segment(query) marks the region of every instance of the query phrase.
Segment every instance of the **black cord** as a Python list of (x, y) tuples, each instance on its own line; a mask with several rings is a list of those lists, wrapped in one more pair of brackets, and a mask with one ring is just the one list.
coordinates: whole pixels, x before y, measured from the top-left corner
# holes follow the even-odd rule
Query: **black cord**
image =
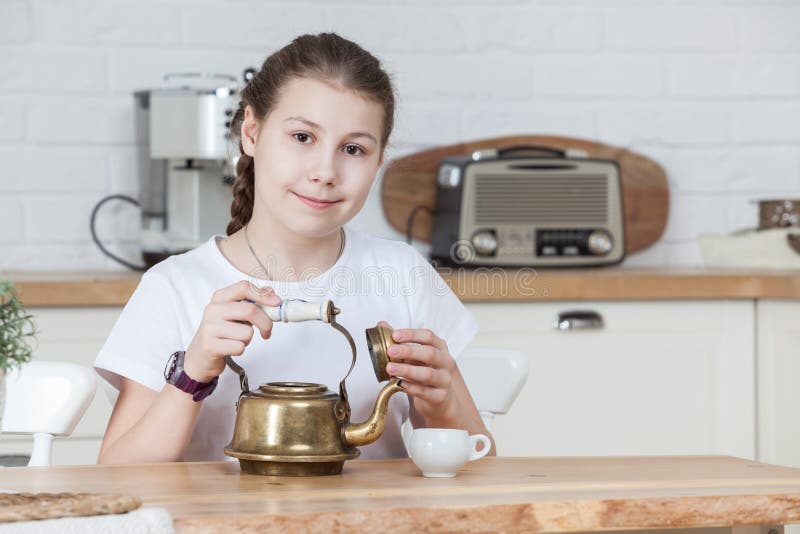
[(90, 219), (90, 232), (95, 243), (105, 255), (125, 266), (136, 271), (146, 271), (147, 267), (132, 264), (108, 251), (102, 244), (98, 238), (95, 229), (95, 219), (100, 207), (109, 200), (124, 200), (140, 208), (140, 202), (130, 196), (119, 194), (114, 194), (102, 198), (93, 208)]
[(432, 215), (435, 213), (434, 210), (426, 206), (418, 205), (413, 208), (408, 217), (406, 227), (406, 240), (407, 244), (412, 244), (412, 234), (413, 222), (415, 217), (419, 210), (423, 209), (428, 211)]

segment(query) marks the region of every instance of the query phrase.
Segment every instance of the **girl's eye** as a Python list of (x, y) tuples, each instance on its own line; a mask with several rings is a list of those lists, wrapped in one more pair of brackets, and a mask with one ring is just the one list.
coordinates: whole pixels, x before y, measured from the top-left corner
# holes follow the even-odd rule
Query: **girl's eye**
[(297, 140), (304, 144), (306, 144), (311, 140), (311, 136), (307, 133), (299, 132), (292, 135), (297, 139)]
[(360, 147), (356, 145), (347, 145), (345, 148), (347, 154), (352, 155), (360, 155), (364, 154), (364, 150)]

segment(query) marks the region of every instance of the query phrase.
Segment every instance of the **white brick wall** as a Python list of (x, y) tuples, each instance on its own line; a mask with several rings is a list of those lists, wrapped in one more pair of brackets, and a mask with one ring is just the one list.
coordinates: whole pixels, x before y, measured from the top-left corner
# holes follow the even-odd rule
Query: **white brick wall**
[[(87, 226), (91, 208), (100, 197), (115, 192), (137, 194), (131, 91), (158, 85), (165, 72), (198, 70), (239, 74), (245, 66), (258, 66), (267, 54), (300, 33), (333, 30), (362, 44), (384, 60), (396, 82), (400, 104), (391, 156), (459, 140), (522, 133), (570, 135), (626, 146), (658, 160), (669, 173), (672, 197), (669, 227), (660, 243), (627, 259), (629, 265), (694, 265), (702, 262), (695, 240), (699, 233), (724, 232), (756, 225), (757, 210), (751, 199), (800, 195), (800, 0), (482, 0), (306, 1), (208, 0), (203, 1), (1, 0), (0, 5), (0, 269), (119, 269), (93, 246)], [(100, 218), (102, 239), (135, 261), (138, 219), (132, 206), (108, 205)], [(352, 224), (386, 236), (401, 238), (383, 220), (377, 182), (365, 207)]]

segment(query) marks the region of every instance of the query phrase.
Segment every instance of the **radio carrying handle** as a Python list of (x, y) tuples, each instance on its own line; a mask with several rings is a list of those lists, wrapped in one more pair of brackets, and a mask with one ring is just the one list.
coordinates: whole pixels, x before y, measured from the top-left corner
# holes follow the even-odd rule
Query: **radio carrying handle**
[(515, 152), (528, 151), (538, 151), (550, 153), (562, 158), (567, 158), (567, 151), (542, 145), (529, 144), (531, 145), (517, 145), (504, 148), (498, 149), (497, 154), (498, 157), (502, 157)]

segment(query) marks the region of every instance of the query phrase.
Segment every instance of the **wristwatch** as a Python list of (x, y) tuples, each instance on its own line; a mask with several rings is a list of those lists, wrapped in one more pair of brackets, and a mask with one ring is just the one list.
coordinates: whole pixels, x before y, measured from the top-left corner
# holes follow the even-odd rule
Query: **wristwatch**
[(194, 402), (198, 402), (209, 396), (215, 389), (217, 385), (219, 377), (215, 377), (209, 382), (202, 383), (193, 379), (186, 374), (183, 367), (185, 354), (185, 351), (175, 351), (169, 358), (165, 367), (164, 376), (167, 383), (171, 384), (180, 390), (187, 393), (192, 394)]

